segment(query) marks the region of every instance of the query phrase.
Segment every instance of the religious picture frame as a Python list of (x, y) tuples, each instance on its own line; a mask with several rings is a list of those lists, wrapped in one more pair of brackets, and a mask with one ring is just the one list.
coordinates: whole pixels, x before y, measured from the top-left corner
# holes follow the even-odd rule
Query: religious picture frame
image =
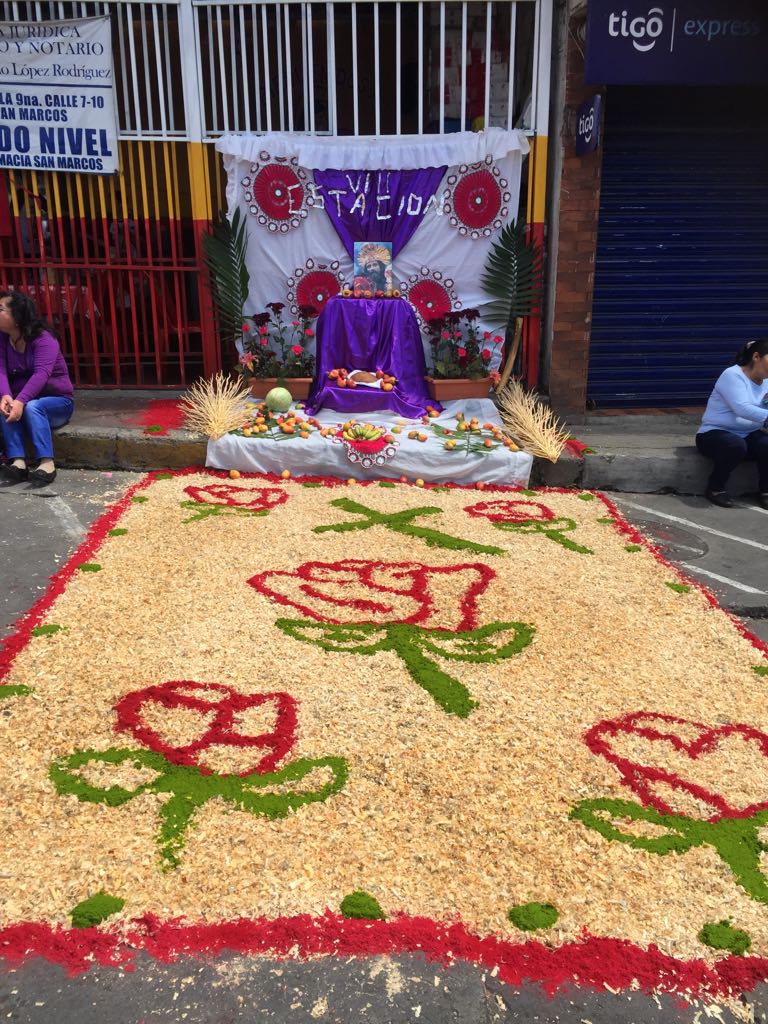
[(392, 241), (362, 241), (354, 243), (354, 288), (369, 291), (375, 296), (379, 293), (386, 294), (391, 292), (394, 286), (393, 281)]

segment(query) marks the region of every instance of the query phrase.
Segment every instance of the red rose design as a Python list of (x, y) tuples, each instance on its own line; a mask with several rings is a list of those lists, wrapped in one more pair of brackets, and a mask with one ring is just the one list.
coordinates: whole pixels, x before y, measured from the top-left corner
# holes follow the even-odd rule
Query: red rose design
[[(669, 715), (640, 711), (616, 719), (599, 722), (586, 733), (584, 739), (591, 751), (602, 756), (618, 769), (623, 783), (631, 788), (645, 805), (667, 814), (685, 813), (688, 817), (704, 817), (713, 822), (725, 818), (745, 818), (768, 808), (768, 797), (755, 799), (757, 789), (765, 790), (765, 764), (758, 759), (768, 758), (768, 735), (746, 724), (729, 724), (714, 727)], [(721, 792), (710, 780), (723, 760), (728, 760), (727, 793)], [(759, 760), (758, 771), (733, 771), (733, 765), (748, 764)], [(691, 798), (706, 806), (698, 813), (691, 813)]]
[(267, 571), (252, 577), (248, 582), (259, 592), (278, 603), (296, 608), (303, 616), (327, 623), (419, 624), (428, 628), (456, 631), (471, 630), (476, 626), (476, 602), (496, 574), (488, 565), (473, 563), (442, 567), (409, 562), (391, 563), (353, 559), (346, 559), (336, 563), (308, 562), (291, 571)]
[(247, 508), (253, 511), (267, 511), (287, 501), (288, 497), (287, 493), (281, 489), (268, 487), (243, 487), (221, 483), (202, 487), (192, 486), (185, 487), (185, 492), (195, 501), (203, 504), (224, 505), (232, 507)]
[[(130, 692), (116, 704), (117, 730), (130, 732), (140, 743), (163, 755), (174, 764), (198, 767), (203, 774), (212, 774), (214, 770), (205, 764), (204, 751), (215, 746), (240, 747), (266, 751), (254, 765), (237, 774), (241, 776), (271, 772), (294, 745), (297, 722), (297, 701), (287, 693), (279, 692), (244, 695), (223, 684), (173, 681)], [(195, 712), (200, 718), (199, 736), (190, 742), (174, 744), (166, 740), (145, 718), (155, 712), (161, 719), (164, 713), (172, 713), (179, 709)], [(275, 726), (271, 731), (255, 734), (238, 731), (242, 725), (241, 717), (245, 712), (265, 705), (275, 716)]]
[(492, 522), (507, 523), (523, 523), (535, 521), (544, 522), (555, 519), (555, 513), (543, 504), (536, 502), (524, 500), (491, 500), (477, 503), (464, 509), (471, 517), (486, 518)]

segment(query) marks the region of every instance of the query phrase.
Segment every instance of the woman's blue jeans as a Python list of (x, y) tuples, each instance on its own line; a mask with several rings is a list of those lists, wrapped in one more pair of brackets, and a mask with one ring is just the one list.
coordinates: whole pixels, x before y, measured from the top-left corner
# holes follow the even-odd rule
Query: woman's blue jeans
[(73, 400), (66, 397), (45, 396), (29, 401), (25, 404), (21, 419), (9, 424), (4, 416), (0, 415), (0, 423), (4, 439), (6, 456), (9, 460), (25, 458), (25, 435), (29, 438), (33, 450), (38, 459), (48, 459), (53, 458), (52, 430), (65, 425), (71, 418), (74, 408)]

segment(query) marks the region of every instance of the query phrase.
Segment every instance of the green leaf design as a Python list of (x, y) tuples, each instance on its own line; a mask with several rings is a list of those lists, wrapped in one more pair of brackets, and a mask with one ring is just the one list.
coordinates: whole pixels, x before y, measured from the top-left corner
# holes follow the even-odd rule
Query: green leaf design
[(18, 696), (26, 696), (34, 692), (34, 688), (21, 684), (2, 684), (0, 687), (0, 700)]
[(101, 891), (78, 904), (69, 912), (73, 928), (82, 928), (95, 927), (107, 918), (123, 909), (126, 900), (111, 895), (103, 891)]
[[(625, 843), (635, 848), (662, 855), (672, 852), (680, 853), (706, 842), (706, 837), (693, 835), (689, 827), (689, 819), (681, 816), (663, 815), (654, 808), (648, 808), (631, 801), (603, 798), (582, 801), (571, 810), (569, 817), (573, 820), (581, 821), (585, 826), (603, 835), (606, 839)], [(666, 831), (667, 835), (649, 836), (625, 831), (618, 826), (625, 821), (650, 823)]]
[(535, 627), (520, 622), (495, 622), (470, 631), (454, 632), (413, 628), (413, 640), (424, 650), (450, 660), (462, 661), (474, 663), (499, 661), (514, 656), (530, 644), (535, 633)]
[(146, 768), (153, 770), (161, 777), (166, 774), (170, 766), (168, 761), (160, 754), (146, 750), (112, 748), (106, 751), (78, 750), (53, 762), (49, 769), (49, 777), (59, 793), (76, 796), (81, 801), (102, 803), (112, 806), (120, 806), (139, 794), (155, 789), (157, 779), (140, 785), (132, 790), (116, 785), (106, 788), (90, 785), (78, 771), (90, 762), (116, 766), (129, 763), (137, 769)]
[(33, 628), (30, 634), (34, 637), (47, 636), (53, 635), (65, 628), (58, 624), (51, 623), (49, 624), (41, 625)]
[(285, 633), (295, 639), (312, 644), (332, 653), (354, 653), (371, 655), (381, 650), (390, 649), (388, 627), (381, 627), (374, 624), (353, 624), (349, 625), (322, 623), (304, 620), (277, 619), (275, 625)]

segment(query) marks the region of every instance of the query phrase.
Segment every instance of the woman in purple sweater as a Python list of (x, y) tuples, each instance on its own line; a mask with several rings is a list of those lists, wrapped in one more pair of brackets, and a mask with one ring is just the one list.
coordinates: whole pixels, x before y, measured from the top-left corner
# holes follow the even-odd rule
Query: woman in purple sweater
[[(0, 420), (8, 463), (0, 466), (0, 483), (7, 486), (26, 480), (37, 486), (49, 484), (55, 479), (56, 471), (53, 459), (52, 429), (68, 423), (73, 411), (73, 388), (58, 341), (46, 328), (30, 298), (16, 291), (0, 290)], [(29, 441), (39, 463), (35, 469), (28, 470), (25, 455), (25, 436)]]

